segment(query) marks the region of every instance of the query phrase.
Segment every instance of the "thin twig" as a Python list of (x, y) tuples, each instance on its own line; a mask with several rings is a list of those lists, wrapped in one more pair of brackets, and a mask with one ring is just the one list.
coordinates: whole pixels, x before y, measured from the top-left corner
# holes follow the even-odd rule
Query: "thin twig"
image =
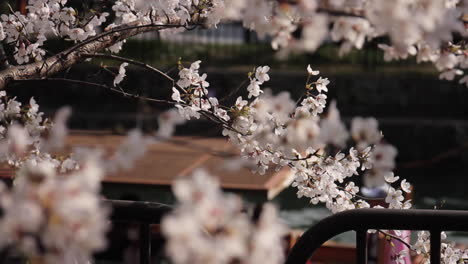
[(226, 95), (219, 100), (220, 103), (225, 101), (231, 97), (239, 91), (248, 81), (247, 79), (245, 80), (239, 85), (234, 89), (232, 90)]
[(381, 230), (377, 230), (378, 232), (383, 234), (384, 235), (396, 240), (402, 243), (407, 247), (409, 248), (407, 249), (413, 250), (412, 246), (407, 242), (405, 241), (401, 238), (395, 235), (385, 232)]
[(173, 105), (177, 104), (176, 102), (165, 100), (152, 98), (134, 94), (128, 93), (124, 91), (107, 85), (90, 82), (63, 78), (46, 78), (42, 79), (38, 79), (18, 80), (13, 81), (16, 82), (30, 82), (47, 81), (66, 82), (70, 83), (75, 84), (90, 86), (106, 89), (116, 93), (126, 96), (124, 97), (128, 97), (136, 99), (140, 99), (156, 103), (163, 104)]
[[(167, 100), (157, 99), (130, 93), (124, 91), (107, 85), (101, 84), (85, 81), (77, 80), (62, 78), (45, 78), (43, 79), (34, 79), (18, 80), (14, 80), (14, 82), (34, 82), (43, 81), (41, 82), (48, 81), (67, 82), (69, 83), (83, 85), (96, 87), (109, 90), (115, 93), (117, 93), (130, 98), (147, 101), (160, 104), (173, 105), (189, 106), (189, 105)], [(214, 115), (210, 111), (202, 110), (199, 111), (203, 116), (212, 121), (220, 125), (225, 128), (240, 134), (241, 135), (245, 135), (239, 131), (228, 124), (224, 123), (221, 119)]]
[(82, 55), (85, 57), (92, 58), (103, 58), (117, 60), (122, 62), (126, 62), (146, 69), (158, 74), (164, 77), (175, 85), (175, 80), (171, 77), (162, 71), (145, 63), (137, 61), (132, 59), (122, 57), (115, 55), (98, 53), (92, 54), (87, 53)]
[(171, 24), (159, 25), (151, 24), (147, 24), (145, 25), (138, 25), (132, 26), (126, 25), (109, 30), (98, 35), (85, 40), (85, 41), (81, 42), (67, 50), (64, 54), (64, 56), (68, 56), (69, 54), (85, 45), (102, 38), (112, 34), (124, 31), (136, 29), (147, 28), (153, 27), (157, 29), (166, 28), (182, 27), (182, 25), (178, 24)]

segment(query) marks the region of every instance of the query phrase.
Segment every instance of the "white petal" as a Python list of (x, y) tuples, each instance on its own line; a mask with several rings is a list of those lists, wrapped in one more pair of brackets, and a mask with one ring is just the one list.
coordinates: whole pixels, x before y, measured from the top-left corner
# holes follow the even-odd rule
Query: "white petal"
[(401, 182), (401, 186), (402, 190), (406, 192), (407, 193), (411, 193), (411, 185), (410, 183), (405, 180), (407, 179), (403, 179)]
[(388, 173), (384, 176), (386, 182), (391, 183), (392, 183), (396, 182), (399, 178), (399, 176), (394, 176), (394, 173), (392, 172)]

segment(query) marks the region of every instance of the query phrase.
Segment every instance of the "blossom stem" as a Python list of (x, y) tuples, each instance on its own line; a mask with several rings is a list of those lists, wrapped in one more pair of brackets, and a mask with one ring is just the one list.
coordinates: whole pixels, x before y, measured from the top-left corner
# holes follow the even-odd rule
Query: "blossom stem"
[(186, 93), (188, 92), (183, 88), (177, 85), (174, 79), (162, 71), (146, 63), (141, 62), (131, 59), (118, 56), (117, 55), (107, 54), (96, 53), (92, 54), (86, 53), (88, 54), (83, 54), (84, 57), (93, 58), (100, 58), (111, 59), (119, 61), (124, 62), (138, 66), (148, 70), (162, 76), (168, 80), (172, 82), (173, 85)]

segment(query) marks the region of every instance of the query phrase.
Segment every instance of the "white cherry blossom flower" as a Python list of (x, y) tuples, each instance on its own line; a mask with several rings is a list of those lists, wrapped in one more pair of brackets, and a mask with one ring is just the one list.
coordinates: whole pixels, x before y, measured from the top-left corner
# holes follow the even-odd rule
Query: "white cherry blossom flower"
[(189, 120), (193, 117), (197, 119), (201, 118), (200, 117), (200, 113), (198, 112), (202, 109), (197, 106), (193, 105), (188, 107), (184, 107), (179, 105), (175, 105), (178, 110), (180, 115), (184, 117), (185, 119)]
[(75, 28), (70, 30), (69, 29), (68, 35), (71, 40), (78, 41), (83, 41), (88, 37), (85, 31), (81, 28)]
[[(278, 220), (276, 209), (270, 205), (265, 205), (256, 223), (252, 223), (242, 209), (241, 199), (231, 195), (223, 194), (219, 188), (219, 182), (214, 178), (203, 171), (197, 169), (190, 178), (182, 178), (173, 183), (173, 191), (179, 203), (172, 213), (165, 217), (162, 222), (162, 231), (167, 240), (166, 251), (173, 262), (177, 264), (190, 262), (195, 264), (208, 263), (230, 263), (236, 259), (244, 263), (251, 264), (266, 260), (270, 263), (281, 263), (284, 259), (282, 244), (282, 238), (286, 230), (285, 226)], [(219, 248), (213, 252), (213, 247)]]
[(461, 84), (465, 84), (468, 88), (468, 75), (466, 75), (460, 79), (459, 82)]
[(49, 128), (49, 134), (47, 140), (43, 141), (42, 147), (44, 151), (49, 152), (56, 150), (60, 150), (64, 147), (65, 141), (66, 136), (68, 135), (68, 131), (66, 123), (71, 114), (71, 107), (63, 107), (58, 110), (54, 118), (54, 124), (50, 130)]
[(230, 119), (229, 115), (228, 115), (227, 111), (221, 108), (217, 108), (215, 111), (216, 116), (220, 117), (221, 119), (225, 121), (229, 121)]
[(443, 72), (439, 75), (439, 79), (443, 79), (451, 81), (454, 80), (455, 76), (458, 75), (463, 75), (463, 71), (458, 69), (451, 69)]
[(132, 129), (134, 130), (129, 131), (127, 136), (123, 142), (119, 145), (117, 149), (109, 159), (104, 162), (103, 166), (106, 171), (111, 173), (120, 170), (127, 170), (133, 167), (134, 162), (143, 156), (146, 152), (146, 150), (151, 140), (143, 135), (141, 131), (137, 129)]
[(388, 172), (384, 177), (386, 182), (391, 183), (392, 183), (396, 182), (399, 178), (399, 176), (394, 176), (394, 173), (392, 172)]
[(411, 185), (410, 183), (405, 180), (407, 179), (403, 179), (401, 182), (401, 188), (404, 192), (409, 193), (411, 193)]
[(119, 53), (122, 49), (123, 45), (126, 41), (127, 40), (123, 40), (123, 41), (115, 43), (115, 44), (109, 47), (108, 46), (108, 50), (112, 52), (113, 53)]
[(320, 125), (322, 131), (321, 135), (323, 138), (322, 140), (327, 143), (330, 143), (336, 146), (343, 147), (346, 145), (346, 142), (349, 137), (349, 134), (344, 124), (340, 118), (340, 114), (336, 106), (336, 101), (332, 101), (329, 108), (326, 118), (322, 119)]
[(158, 125), (159, 125), (158, 129), (156, 133), (156, 137), (159, 139), (166, 139), (170, 137), (174, 134), (176, 125), (180, 125), (182, 124), (187, 120), (181, 116), (180, 115), (177, 110), (173, 108), (160, 114), (158, 117)]
[(22, 42), (19, 47), (20, 48), (15, 48), (16, 50), (16, 54), (14, 55), (15, 59), (19, 65), (20, 64), (28, 63), (30, 58), (29, 59), (29, 54), (27, 50), (25, 45)]
[(263, 84), (265, 82), (270, 80), (270, 78), (268, 74), (268, 72), (270, 69), (270, 67), (268, 66), (257, 67), (255, 74), (255, 77), (257, 80), (259, 84)]
[(361, 146), (366, 147), (369, 145), (377, 143), (381, 139), (381, 134), (378, 128), (378, 121), (374, 118), (365, 118), (357, 117), (352, 119), (351, 124), (351, 134), (354, 140), (360, 144)]
[(119, 67), (119, 72), (116, 76), (113, 83), (115, 88), (118, 84), (122, 82), (126, 75), (126, 71), (125, 67), (129, 66), (128, 65), (128, 63), (124, 62)]
[(254, 97), (258, 97), (263, 92), (260, 88), (260, 84), (262, 83), (256, 80), (254, 78), (248, 86), (247, 89), (248, 93), (249, 91), (248, 98)]
[(404, 199), (403, 194), (401, 190), (395, 190), (394, 188), (390, 187), (387, 194), (386, 199), (385, 197), (385, 202), (389, 204), (389, 208), (392, 209), (400, 209), (402, 206), (402, 202)]
[(173, 93), (172, 94), (171, 99), (177, 102), (184, 102), (181, 98), (180, 93), (177, 88), (173, 87), (172, 89)]
[(328, 91), (327, 85), (331, 82), (327, 79), (329, 78), (325, 78), (319, 77), (319, 79), (315, 82), (317, 91), (320, 93), (323, 91), (325, 92), (329, 92)]
[(379, 143), (378, 143), (374, 148), (372, 152), (373, 168), (380, 170), (389, 171), (393, 170), (395, 167), (395, 158), (397, 154), (397, 149), (393, 146), (389, 144)]
[(449, 69), (449, 70), (454, 68), (458, 62), (458, 60), (457, 56), (451, 53), (442, 53), (439, 58), (436, 62), (435, 65), (438, 70), (441, 71)]
[(311, 75), (315, 76), (319, 74), (320, 73), (317, 69), (317, 71), (312, 70), (311, 65), (310, 67), (310, 63), (307, 67), (307, 71), (309, 75)]
[(245, 106), (249, 103), (245, 100), (244, 101), (240, 95), (236, 100), (235, 105), (235, 106), (238, 110), (242, 110), (244, 106)]

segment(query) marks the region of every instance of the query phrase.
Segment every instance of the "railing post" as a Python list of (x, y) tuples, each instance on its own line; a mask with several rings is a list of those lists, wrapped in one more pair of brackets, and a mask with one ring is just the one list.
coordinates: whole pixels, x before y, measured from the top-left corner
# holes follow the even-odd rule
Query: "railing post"
[(151, 235), (150, 224), (146, 223), (141, 223), (140, 226), (140, 263), (143, 264), (150, 264), (151, 256)]
[(431, 264), (440, 264), (441, 246), (441, 231), (439, 230), (430, 230), (430, 260)]
[(356, 263), (359, 264), (367, 264), (367, 257), (368, 259), (367, 252), (368, 245), (367, 234), (367, 230), (363, 229), (360, 229), (356, 230)]

